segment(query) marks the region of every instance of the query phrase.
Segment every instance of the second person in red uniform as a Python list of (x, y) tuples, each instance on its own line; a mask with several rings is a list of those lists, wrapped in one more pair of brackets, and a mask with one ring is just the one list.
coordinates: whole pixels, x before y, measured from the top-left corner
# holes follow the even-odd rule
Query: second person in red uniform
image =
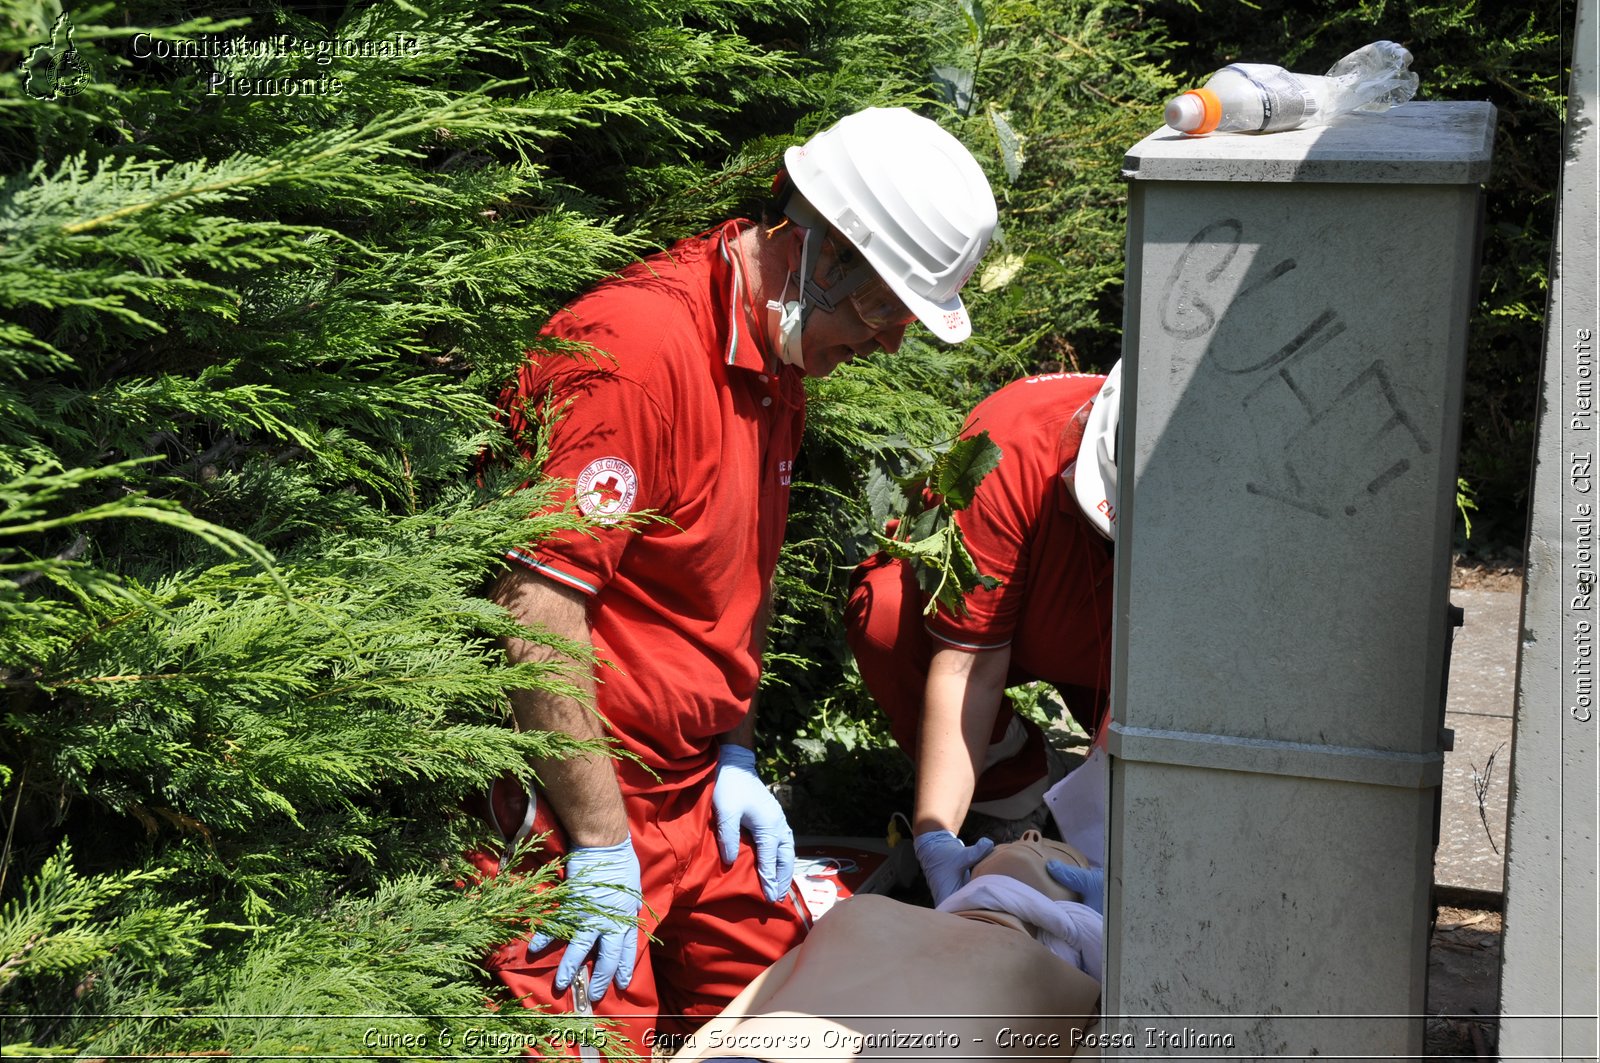
[(997, 820), (1028, 820), (1054, 777), (1043, 731), (1011, 710), (1004, 690), (1020, 683), (1045, 680), (1058, 688), (1076, 719), (1093, 734), (1101, 722), (1109, 684), (1115, 436), (1119, 369), (1108, 377), (1059, 373), (1031, 377), (1005, 386), (974, 409), (961, 435), (971, 437), (986, 431), (1001, 450), (1001, 461), (980, 483), (970, 506), (954, 515), (979, 571), (1002, 581), (996, 588), (969, 592), (964, 616), (942, 607), (925, 617), (925, 599), (908, 564), (879, 555), (860, 566), (846, 612), (848, 638), (869, 691), (886, 714), (897, 741), (917, 764), (913, 829), (916, 851), (936, 904), (962, 885), (969, 870), (993, 845), (987, 838), (966, 846), (958, 837), (970, 810)]

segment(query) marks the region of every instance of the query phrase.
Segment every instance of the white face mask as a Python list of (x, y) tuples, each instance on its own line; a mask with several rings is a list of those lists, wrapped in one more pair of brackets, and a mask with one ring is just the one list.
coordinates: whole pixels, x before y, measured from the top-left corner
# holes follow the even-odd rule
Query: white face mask
[(804, 355), (802, 339), (802, 310), (800, 302), (792, 300), (786, 303), (771, 301), (767, 302), (769, 335), (783, 362), (804, 370)]
[[(779, 300), (769, 300), (767, 304), (769, 336), (784, 363), (804, 370), (803, 321), (805, 314), (805, 294), (803, 281), (796, 285), (797, 276), (793, 274), (786, 278), (784, 290)], [(814, 228), (805, 228), (802, 242), (801, 270), (810, 265), (810, 251)], [(797, 287), (797, 297), (792, 300), (785, 300), (792, 285)]]

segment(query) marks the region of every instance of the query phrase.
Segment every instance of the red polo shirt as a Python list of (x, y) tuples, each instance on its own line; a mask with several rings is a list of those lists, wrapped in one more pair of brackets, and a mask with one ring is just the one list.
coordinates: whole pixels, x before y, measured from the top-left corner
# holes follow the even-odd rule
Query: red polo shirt
[(975, 590), (967, 595), (968, 616), (958, 617), (942, 607), (926, 624), (930, 633), (945, 643), (976, 651), (1011, 645), (1012, 682), (1038, 680), (1101, 691), (1108, 689), (1113, 565), (1109, 546), (1083, 515), (1061, 473), (1076, 459), (1083, 432), (1083, 419), (1105, 377), (1079, 374), (1049, 374), (1012, 382), (979, 404), (969, 417), (963, 437), (986, 431), (1003, 452), (1000, 463), (979, 485), (972, 505), (954, 516), (980, 572), (1004, 581), (996, 590)]
[[(533, 441), (524, 406), (564, 410), (552, 432), (544, 467), (546, 475), (574, 483), (560, 498), (599, 518), (648, 511), (660, 516), (635, 530), (602, 525), (594, 533), (559, 533), (508, 555), (545, 576), (591, 596), (589, 619), (595, 647), (610, 667), (597, 668), (598, 706), (621, 743), (674, 787), (712, 770), (717, 737), (735, 727), (749, 711), (759, 674), (763, 634), (756, 623), (785, 532), (791, 471), (803, 428), (805, 395), (800, 372), (768, 358), (765, 339), (748, 331), (747, 297), (733, 258), (739, 225), (730, 222), (712, 234), (690, 239), (602, 284), (555, 315), (544, 334), (589, 343), (598, 351), (591, 357), (534, 350), (501, 403), (516, 439)], [(657, 785), (624, 767), (636, 790)]]

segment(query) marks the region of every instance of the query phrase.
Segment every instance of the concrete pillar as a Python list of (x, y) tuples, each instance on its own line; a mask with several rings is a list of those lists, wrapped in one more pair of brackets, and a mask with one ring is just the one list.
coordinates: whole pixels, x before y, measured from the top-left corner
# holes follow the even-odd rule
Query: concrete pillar
[(1501, 1058), (1596, 1059), (1597, 955), (1596, 826), (1600, 771), (1596, 718), (1596, 533), (1600, 512), (1600, 422), (1596, 406), (1596, 351), (1600, 338), (1596, 299), (1597, 209), (1597, 40), (1600, 28), (1593, 0), (1582, 0), (1578, 7), (1556, 249), (1553, 260), (1530, 523), (1509, 808), (1501, 1000)]
[(1130, 1038), (1120, 1055), (1381, 1056), (1421, 1054), (1432, 860), (1438, 813), (1451, 534), (1466, 332), (1478, 261), (1479, 185), (1488, 175), (1495, 111), (1488, 103), (1413, 103), (1382, 116), (1348, 116), (1325, 128), (1262, 136), (1179, 137), (1164, 129), (1129, 152), (1130, 207), (1113, 702), (1106, 995), (1107, 1030)]

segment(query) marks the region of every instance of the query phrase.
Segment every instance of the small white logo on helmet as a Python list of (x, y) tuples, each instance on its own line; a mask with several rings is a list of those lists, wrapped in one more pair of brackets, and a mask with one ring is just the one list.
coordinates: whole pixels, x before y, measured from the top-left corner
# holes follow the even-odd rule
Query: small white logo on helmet
[(605, 457), (589, 462), (578, 475), (575, 482), (575, 494), (578, 508), (584, 515), (595, 517), (603, 523), (614, 523), (631, 510), (637, 496), (638, 478), (633, 468), (623, 458)]

